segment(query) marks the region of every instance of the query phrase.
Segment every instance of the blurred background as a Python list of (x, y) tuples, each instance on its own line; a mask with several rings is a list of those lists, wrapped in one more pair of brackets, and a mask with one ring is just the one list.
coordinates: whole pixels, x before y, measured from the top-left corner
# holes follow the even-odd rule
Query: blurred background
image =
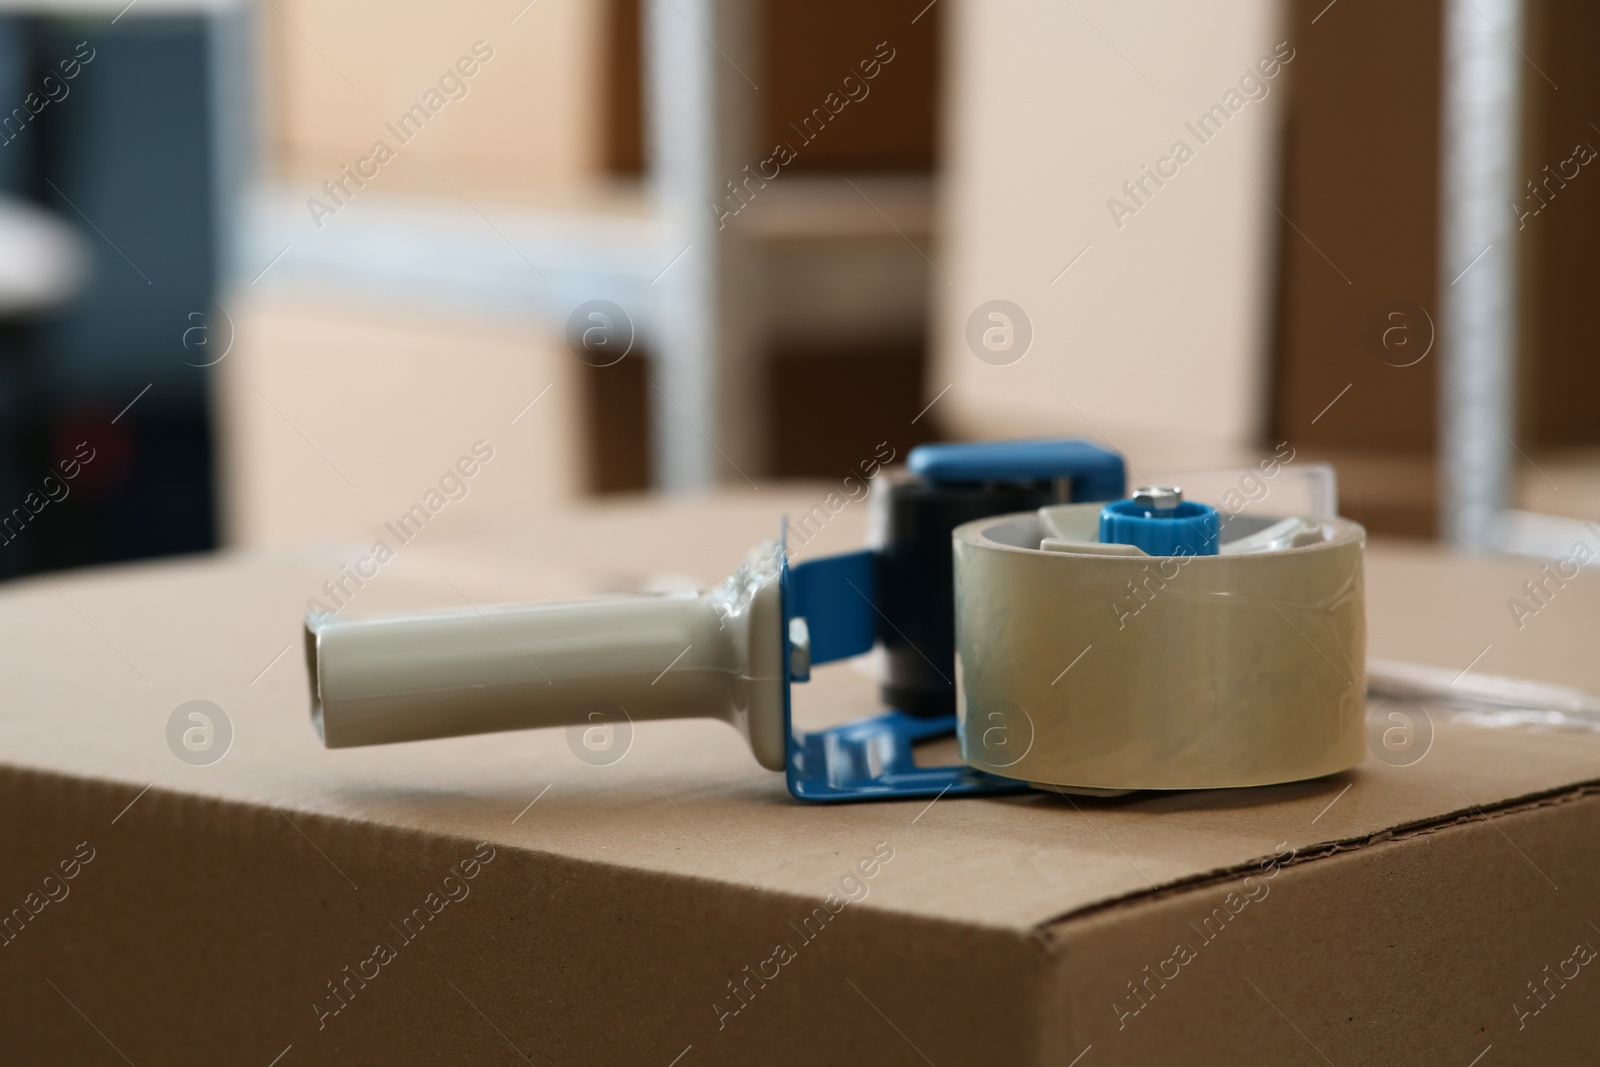
[(616, 494), (760, 489), (779, 479), (839, 480), (930, 439), (1087, 434), (1128, 453), (1136, 469), (1182, 471), (1292, 454), (1337, 465), (1342, 511), (1382, 534), (1560, 557), (1600, 513), (1600, 367), (1590, 329), (1600, 227), (1599, 8), (1572, 0), (1138, 2), (986, 0), (464, 0), (450, 5), (307, 0), (6, 3), (0, 22), (0, 575), (233, 546), (375, 538), (479, 440), (494, 449), (457, 521), (489, 523)]

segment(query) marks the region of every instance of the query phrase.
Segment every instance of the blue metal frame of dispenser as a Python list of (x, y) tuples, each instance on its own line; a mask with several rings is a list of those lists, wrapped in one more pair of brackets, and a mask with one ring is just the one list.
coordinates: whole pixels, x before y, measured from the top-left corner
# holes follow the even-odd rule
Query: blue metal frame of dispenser
[[(810, 802), (843, 802), (881, 799), (1019, 793), (1029, 784), (965, 766), (917, 767), (912, 756), (915, 744), (955, 734), (959, 724), (957, 715), (916, 716), (897, 710), (814, 732), (797, 731), (792, 720), (791, 684), (809, 678), (809, 667), (865, 654), (877, 643), (880, 616), (877, 551), (868, 549), (789, 565), (785, 554), (780, 574), (784, 683), (784, 724), (787, 740), (787, 785), (793, 797)], [(1122, 456), (1082, 440), (1050, 439), (1033, 441), (930, 445), (913, 450), (907, 462), (911, 473), (932, 484), (1026, 483), (1070, 481), (1070, 500), (1076, 502), (1115, 500), (1125, 493), (1125, 471)], [(793, 626), (800, 619), (809, 637), (809, 659), (796, 661)]]

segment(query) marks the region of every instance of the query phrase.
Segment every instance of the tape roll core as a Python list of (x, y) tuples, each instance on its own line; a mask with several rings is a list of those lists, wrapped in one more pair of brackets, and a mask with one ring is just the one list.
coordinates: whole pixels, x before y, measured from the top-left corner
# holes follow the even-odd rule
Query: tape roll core
[(954, 531), (957, 708), (962, 756), (974, 768), (1043, 785), (1090, 790), (1183, 789), (1258, 786), (1318, 777), (1351, 768), (1365, 756), (1365, 622), (1363, 580), (1364, 529), (1348, 519), (1316, 519), (1322, 539), (1301, 547), (1212, 556), (1127, 556), (1037, 547), (1054, 532), (1033, 512), (967, 522)]

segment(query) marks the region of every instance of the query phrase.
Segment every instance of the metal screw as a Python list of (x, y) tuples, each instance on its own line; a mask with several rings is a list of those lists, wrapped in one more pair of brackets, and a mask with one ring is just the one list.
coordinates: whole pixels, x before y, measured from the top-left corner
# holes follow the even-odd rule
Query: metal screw
[(811, 667), (809, 630), (806, 617), (795, 616), (789, 620), (789, 640), (791, 647), (790, 666), (790, 680), (803, 682), (809, 680)]
[(1150, 511), (1165, 512), (1176, 510), (1183, 500), (1182, 490), (1178, 487), (1159, 487), (1152, 486), (1136, 488), (1131, 498), (1136, 505)]

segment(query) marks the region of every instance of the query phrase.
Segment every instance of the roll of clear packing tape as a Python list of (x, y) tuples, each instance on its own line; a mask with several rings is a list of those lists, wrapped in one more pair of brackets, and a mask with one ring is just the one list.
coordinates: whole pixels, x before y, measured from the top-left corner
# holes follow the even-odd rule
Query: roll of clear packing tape
[(1187, 557), (1126, 554), (1126, 546), (1095, 544), (1099, 505), (1071, 505), (975, 521), (956, 528), (954, 535), (958, 713), (962, 756), (973, 767), (1036, 784), (1085, 793), (1254, 786), (1307, 779), (1349, 769), (1364, 758), (1366, 632), (1363, 589), (1364, 529), (1344, 519), (1250, 520), (1251, 530), (1225, 530), (1221, 555)]

